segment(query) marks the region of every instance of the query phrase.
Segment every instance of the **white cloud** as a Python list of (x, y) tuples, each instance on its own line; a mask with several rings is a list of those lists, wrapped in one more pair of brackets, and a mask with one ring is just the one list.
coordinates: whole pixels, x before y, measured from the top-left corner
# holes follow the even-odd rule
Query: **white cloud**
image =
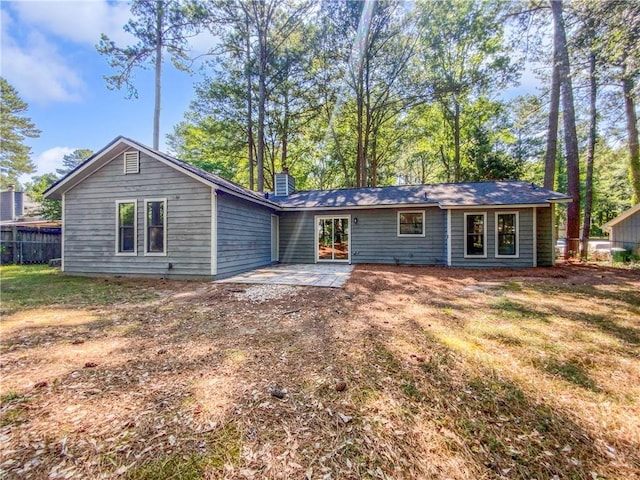
[(7, 12), (2, 10), (2, 57), (1, 66), (3, 75), (19, 92), (22, 97), (27, 100), (45, 104), (51, 101), (71, 102), (80, 100), (86, 86), (73, 67), (62, 58), (53, 44), (40, 33), (33, 31), (25, 35), (20, 44), (9, 34), (9, 27), (13, 21)]
[(100, 40), (100, 36), (103, 32), (119, 44), (128, 44), (134, 38), (123, 30), (124, 24), (128, 21), (130, 13), (128, 2), (118, 2), (110, 3), (104, 0), (66, 1), (50, 0), (49, 1), (27, 2), (16, 2), (11, 4), (22, 23), (36, 27), (40, 30), (74, 42), (95, 45)]
[(63, 157), (71, 153), (76, 150), (75, 148), (65, 147), (54, 147), (40, 153), (33, 158), (33, 160), (36, 165), (37, 175), (41, 175), (47, 173), (54, 173), (57, 168), (61, 168), (63, 165)]
[(84, 83), (71, 66), (67, 65), (54, 49), (40, 36), (34, 35), (27, 47), (21, 48), (14, 44), (7, 42), (3, 48), (2, 70), (10, 83), (17, 86), (20, 93), (28, 100), (44, 103), (51, 101), (80, 101)]
[(32, 158), (33, 161), (36, 166), (35, 172), (32, 174), (23, 174), (18, 179), (22, 186), (31, 181), (33, 177), (42, 175), (48, 173), (56, 173), (56, 169), (63, 167), (63, 157), (71, 153), (76, 150), (76, 148), (64, 147), (54, 147), (40, 153)]

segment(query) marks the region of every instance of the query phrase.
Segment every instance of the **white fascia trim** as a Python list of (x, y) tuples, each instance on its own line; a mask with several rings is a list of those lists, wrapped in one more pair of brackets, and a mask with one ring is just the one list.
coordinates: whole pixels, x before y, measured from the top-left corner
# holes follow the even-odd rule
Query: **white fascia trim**
[(569, 198), (570, 199), (559, 199), (549, 200), (549, 203), (556, 203), (563, 204), (572, 203), (573, 200)]
[[(155, 256), (162, 257), (167, 256), (167, 242), (168, 238), (167, 223), (168, 213), (167, 198), (145, 198), (144, 201), (144, 241), (143, 252), (144, 250), (144, 256)], [(149, 203), (158, 203), (161, 202), (164, 204), (163, 212), (163, 252), (147, 252), (148, 244), (148, 222), (147, 207)]]
[[(425, 223), (426, 217), (425, 210), (399, 210), (396, 215), (397, 219), (397, 237), (406, 238), (410, 238), (425, 237), (426, 233), (426, 227)], [(404, 213), (420, 213), (422, 216), (422, 234), (400, 234), (400, 215)]]
[(331, 206), (309, 207), (280, 207), (281, 210), (287, 212), (310, 211), (330, 211), (341, 210), (345, 211), (352, 210), (367, 210), (386, 209), (409, 208), (432, 207), (438, 207), (438, 203), (418, 203), (414, 204), (406, 203), (395, 204), (356, 206)]
[(533, 258), (532, 265), (533, 267), (537, 267), (537, 209), (535, 206), (533, 209), (533, 216), (532, 220), (533, 228), (532, 226), (533, 234)]
[[(137, 256), (138, 227), (138, 218), (137, 199), (124, 199), (122, 200), (116, 200), (115, 230), (115, 256)], [(127, 204), (132, 202), (134, 205), (134, 248), (133, 252), (119, 252), (120, 240), (119, 233), (119, 204)]]
[(65, 272), (65, 236), (66, 232), (65, 217), (65, 210), (66, 206), (65, 199), (66, 193), (62, 193), (61, 208), (61, 220), (62, 224), (61, 245), (61, 272)]
[(479, 209), (483, 210), (492, 209), (518, 209), (540, 207), (548, 207), (551, 205), (548, 203), (543, 203), (541, 204), (511, 204), (489, 205), (463, 205), (465, 206), (453, 205), (455, 206), (447, 205), (441, 206), (441, 208), (451, 209), (458, 210), (474, 210)]
[(447, 209), (447, 265), (451, 267), (452, 261), (452, 252), (451, 250), (452, 246), (451, 231), (452, 233), (451, 218), (451, 209)]
[[(474, 259), (478, 259), (487, 258), (487, 212), (465, 212), (464, 215), (464, 248), (463, 252), (464, 254), (463, 258)], [(467, 255), (467, 217), (470, 215), (474, 215), (472, 216), (481, 215), (484, 217), (483, 222), (483, 255)]]
[(211, 244), (211, 275), (213, 276), (217, 275), (217, 193), (215, 188), (211, 188), (211, 236), (210, 240)]
[[(498, 211), (494, 212), (495, 234), (494, 242), (495, 248), (495, 258), (510, 258), (514, 259), (519, 258), (520, 231), (519, 228), (519, 211)], [(499, 249), (498, 240), (498, 217), (501, 215), (508, 215), (510, 214), (515, 215), (515, 223), (516, 249), (514, 255), (501, 255), (498, 253)]]

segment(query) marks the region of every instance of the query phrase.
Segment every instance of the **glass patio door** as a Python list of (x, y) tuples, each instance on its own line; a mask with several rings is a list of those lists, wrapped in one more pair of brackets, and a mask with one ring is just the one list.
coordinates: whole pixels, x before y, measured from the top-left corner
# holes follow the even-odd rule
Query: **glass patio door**
[(342, 261), (347, 262), (350, 260), (349, 253), (349, 216), (345, 217), (317, 217), (316, 224), (317, 250), (317, 261)]

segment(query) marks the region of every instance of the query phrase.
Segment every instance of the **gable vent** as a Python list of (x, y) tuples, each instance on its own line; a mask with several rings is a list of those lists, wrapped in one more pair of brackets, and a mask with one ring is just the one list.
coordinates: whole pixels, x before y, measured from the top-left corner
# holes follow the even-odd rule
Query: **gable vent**
[(139, 173), (139, 151), (134, 151), (132, 152), (124, 152), (124, 174), (135, 174)]

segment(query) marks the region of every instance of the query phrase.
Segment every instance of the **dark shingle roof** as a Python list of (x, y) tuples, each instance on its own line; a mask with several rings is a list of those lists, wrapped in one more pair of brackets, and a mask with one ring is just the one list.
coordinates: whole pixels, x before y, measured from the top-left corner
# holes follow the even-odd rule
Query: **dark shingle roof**
[(141, 144), (131, 139), (120, 136), (80, 165), (45, 191), (45, 196), (51, 194), (51, 198), (60, 198), (60, 192), (73, 177), (91, 174), (91, 170), (82, 173), (84, 169), (101, 157), (108, 161), (104, 154), (117, 146), (118, 142), (124, 141), (123, 148), (129, 145), (151, 153), (187, 172), (219, 187), (224, 191), (273, 208), (298, 209), (342, 208), (359, 207), (379, 207), (401, 205), (436, 205), (441, 207), (543, 204), (555, 201), (564, 201), (571, 200), (568, 196), (524, 182), (512, 181), (395, 186), (306, 191), (295, 192), (287, 197), (281, 197), (255, 192), (214, 174), (203, 170), (167, 154)]
[(568, 196), (521, 181), (500, 181), (494, 182), (457, 183), (359, 188), (307, 191), (296, 192), (287, 197), (270, 197), (270, 199), (285, 208), (337, 208), (402, 205), (418, 205), (431, 204), (443, 207), (472, 206), (476, 205), (485, 206), (508, 205), (542, 204), (554, 201), (565, 201), (571, 199)]

